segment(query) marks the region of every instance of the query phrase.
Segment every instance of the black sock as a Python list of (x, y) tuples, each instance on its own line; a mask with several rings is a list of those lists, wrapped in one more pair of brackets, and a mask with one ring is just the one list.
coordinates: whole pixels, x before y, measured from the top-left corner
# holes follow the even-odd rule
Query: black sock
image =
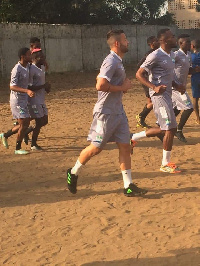
[(177, 117), (180, 112), (180, 109), (179, 111), (176, 107), (172, 110), (174, 110), (174, 113), (176, 117)]
[(4, 132), (4, 137), (7, 138), (8, 138), (14, 134), (15, 134), (19, 131), (15, 131), (13, 132), (12, 130), (8, 130), (5, 134)]
[(17, 141), (16, 144), (16, 150), (20, 150), (21, 149), (21, 145), (22, 141)]
[(145, 119), (150, 112), (151, 112), (152, 108), (147, 108), (147, 106), (146, 104), (143, 110), (139, 115), (139, 116), (145, 120)]
[(179, 124), (177, 130), (182, 130), (188, 119), (193, 111), (193, 108), (186, 110), (184, 110), (181, 116)]
[(37, 138), (32, 138), (31, 145), (32, 146), (36, 146), (37, 144)]

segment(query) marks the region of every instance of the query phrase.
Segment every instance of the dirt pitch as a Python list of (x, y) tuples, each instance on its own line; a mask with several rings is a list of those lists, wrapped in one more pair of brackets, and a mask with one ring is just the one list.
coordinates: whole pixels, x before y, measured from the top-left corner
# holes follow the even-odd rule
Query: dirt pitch
[[(79, 178), (78, 193), (72, 196), (66, 189), (66, 169), (74, 164), (80, 152), (87, 144), (86, 138), (92, 119), (92, 110), (98, 94), (95, 89), (95, 79), (97, 72), (90, 73), (70, 73), (49, 75), (48, 79), (52, 85), (52, 92), (45, 98), (49, 109), (49, 124), (41, 133), (38, 144), (45, 149), (41, 152), (33, 152), (24, 157), (14, 155), (15, 143), (15, 135), (9, 139), (10, 148), (6, 150), (0, 144), (0, 265), (22, 265), (26, 266), (45, 265), (63, 265), (106, 266), (110, 265), (163, 266), (180, 266), (200, 265), (200, 151), (200, 127), (195, 125), (193, 113), (184, 131), (188, 141), (186, 145), (175, 139), (172, 160), (184, 170), (181, 174), (166, 174), (159, 171), (162, 155), (162, 146), (160, 141), (155, 138), (141, 140), (135, 149), (132, 158), (132, 168), (134, 181), (140, 186), (148, 189), (149, 193), (144, 198), (127, 198), (123, 196), (123, 184), (118, 162), (118, 153), (115, 144), (108, 144), (105, 151), (93, 159), (83, 168)], [(135, 116), (143, 107), (145, 100), (143, 90), (139, 84), (133, 77), (134, 72), (129, 69), (126, 74), (133, 80), (133, 88), (124, 97), (124, 105), (129, 121), (131, 131), (137, 131), (136, 126)], [(9, 105), (9, 80), (1, 81), (0, 100), (0, 131), (4, 132), (12, 127), (12, 119)], [(154, 125), (155, 119), (153, 111), (146, 120), (149, 124)], [(190, 86), (188, 90), (191, 96)]]

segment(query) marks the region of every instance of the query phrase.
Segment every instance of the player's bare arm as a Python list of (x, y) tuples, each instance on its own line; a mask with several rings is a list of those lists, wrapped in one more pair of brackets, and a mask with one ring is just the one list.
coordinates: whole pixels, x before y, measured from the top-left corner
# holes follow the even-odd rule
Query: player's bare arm
[(174, 89), (178, 91), (182, 94), (184, 94), (186, 90), (186, 87), (185, 86), (181, 84), (177, 84), (177, 83), (173, 81), (172, 84), (173, 88), (176, 88)]
[(156, 93), (162, 93), (166, 90), (166, 86), (164, 85), (155, 86), (155, 85), (150, 82), (149, 81), (147, 78), (148, 73), (147, 72), (144, 68), (141, 68), (137, 71), (136, 76), (136, 77), (141, 83), (149, 88), (153, 89)]
[(96, 88), (98, 91), (109, 92), (116, 92), (120, 91), (127, 92), (130, 88), (131, 90), (131, 81), (127, 78), (125, 79), (123, 84), (120, 86), (115, 86), (110, 83), (107, 79), (103, 78), (97, 76), (97, 79)]
[(34, 91), (30, 90), (31, 89), (26, 89), (16, 86), (10, 86), (10, 90), (17, 92), (26, 93), (30, 96), (28, 97), (34, 97), (35, 95)]

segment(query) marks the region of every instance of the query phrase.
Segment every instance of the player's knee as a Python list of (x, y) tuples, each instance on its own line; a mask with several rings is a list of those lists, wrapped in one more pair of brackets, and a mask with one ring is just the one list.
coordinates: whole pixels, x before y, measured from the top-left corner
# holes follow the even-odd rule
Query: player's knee
[(43, 126), (46, 126), (48, 123), (48, 117), (45, 117), (43, 121)]
[(93, 156), (97, 155), (103, 150), (101, 149), (100, 148), (93, 145), (91, 150), (90, 151), (90, 155)]
[(122, 153), (125, 154), (130, 154), (131, 148), (130, 144), (122, 144), (124, 145), (120, 145), (119, 147), (119, 151), (122, 155)]

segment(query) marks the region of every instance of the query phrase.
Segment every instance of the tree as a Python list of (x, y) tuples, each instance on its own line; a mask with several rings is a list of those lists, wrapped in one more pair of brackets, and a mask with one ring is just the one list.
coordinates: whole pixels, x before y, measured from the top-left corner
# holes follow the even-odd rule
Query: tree
[(142, 24), (155, 24), (164, 23), (167, 25), (173, 23), (172, 16), (167, 12), (163, 15), (161, 15), (164, 4), (168, 1), (164, 0), (92, 0), (0, 0), (0, 8), (1, 22), (20, 22), (22, 23), (27, 22), (38, 23), (83, 24), (133, 24), (137, 23)]

